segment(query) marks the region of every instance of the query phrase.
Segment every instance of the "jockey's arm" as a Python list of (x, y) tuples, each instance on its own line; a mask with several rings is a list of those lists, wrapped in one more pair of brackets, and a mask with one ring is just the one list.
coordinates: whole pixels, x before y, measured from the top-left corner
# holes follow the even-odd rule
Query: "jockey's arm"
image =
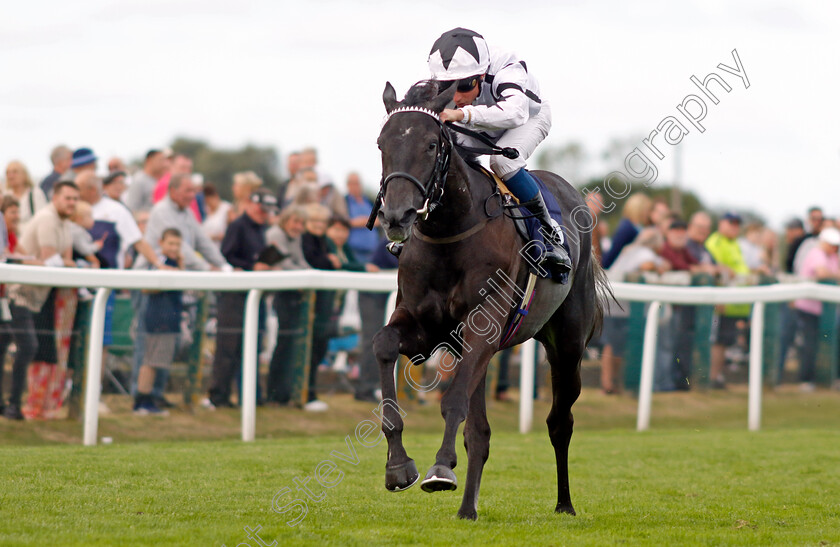
[(525, 94), (528, 84), (528, 77), (526, 71), (518, 62), (501, 70), (496, 74), (492, 87), (501, 98), (501, 99), (491, 106), (483, 105), (467, 105), (461, 109), (464, 113), (464, 119), (462, 123), (468, 127), (483, 130), (489, 130), (510, 129), (525, 124), (529, 118), (530, 99)]

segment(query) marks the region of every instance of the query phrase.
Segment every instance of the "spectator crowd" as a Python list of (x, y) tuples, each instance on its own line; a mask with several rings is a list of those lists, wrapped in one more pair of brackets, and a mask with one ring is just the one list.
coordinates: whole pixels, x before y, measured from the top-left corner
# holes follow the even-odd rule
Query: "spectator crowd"
[[(8, 263), (79, 268), (246, 271), (317, 269), (373, 272), (396, 267), (396, 259), (387, 253), (378, 233), (364, 228), (373, 205), (363, 193), (358, 174), (348, 174), (345, 194), (333, 179), (318, 167), (316, 150), (310, 148), (288, 155), (288, 176), (279, 189), (266, 189), (260, 177), (250, 170), (233, 175), (231, 203), (222, 199), (214, 184), (193, 171), (193, 159), (162, 148), (147, 151), (141, 165), (131, 171), (120, 157), (107, 160), (107, 174), (99, 171), (100, 159), (90, 147), (72, 149), (64, 145), (55, 147), (50, 155), (53, 170), (37, 185), (22, 162), (12, 161), (6, 166), (0, 222), (0, 255)], [(56, 416), (73, 385), (72, 372), (67, 366), (77, 303), (92, 298), (90, 291), (10, 284), (2, 287), (0, 327), (0, 414), (11, 420)], [(322, 411), (328, 407), (317, 395), (316, 374), (325, 356), (346, 296), (342, 291), (316, 291), (314, 329), (300, 328), (300, 310), (306, 297), (306, 291), (285, 291), (266, 296), (261, 304), (261, 336), (271, 309), (278, 329), (265, 386), (260, 395), (262, 403), (278, 405), (297, 404), (292, 398), (296, 354), (293, 343), (303, 336), (312, 345), (305, 410)], [(178, 291), (135, 291), (130, 295), (133, 309), (133, 361), (130, 384), (135, 414), (165, 416), (173, 405), (164, 395), (187, 315), (185, 306), (188, 296)], [(225, 292), (214, 295), (216, 342), (209, 390), (201, 405), (209, 409), (233, 406), (241, 370), (242, 332), (245, 292)], [(362, 353), (355, 393), (358, 400), (378, 401), (378, 369), (370, 351)], [(378, 299), (361, 298), (360, 312), (370, 318), (366, 332), (380, 328), (386, 304)], [(111, 295), (106, 310), (104, 352), (113, 344), (115, 294)], [(14, 348), (9, 387), (4, 391), (5, 363), (9, 347)], [(99, 410), (109, 412), (103, 401)]]
[[(746, 223), (736, 211), (720, 214), (715, 228), (711, 214), (704, 211), (695, 212), (686, 220), (671, 211), (667, 203), (637, 192), (629, 196), (624, 205), (621, 219), (612, 235), (600, 232), (594, 240), (601, 263), (611, 281), (635, 281), (651, 273), (663, 277), (670, 272), (683, 272), (682, 283), (689, 284), (692, 276), (705, 275), (708, 284), (741, 285), (769, 279), (802, 280), (833, 282), (840, 280), (838, 257), (840, 238), (837, 219), (824, 217), (822, 207), (814, 206), (807, 211), (807, 225), (798, 217), (787, 221), (783, 238), (758, 221)], [(667, 349), (657, 355), (655, 388), (662, 391), (689, 390), (692, 384), (697, 307), (688, 305), (668, 305), (669, 317), (660, 322), (660, 337)], [(779, 331), (781, 340), (777, 373), (782, 377), (790, 350), (795, 345), (797, 350), (800, 390), (807, 392), (815, 390), (818, 328), (824, 305), (816, 300), (797, 300), (781, 307)], [(712, 322), (708, 379), (711, 389), (726, 389), (726, 362), (730, 361), (734, 370), (746, 357), (751, 306), (747, 304), (728, 304), (716, 307)], [(601, 388), (606, 395), (621, 391), (618, 370), (627, 348), (630, 306), (628, 302), (610, 302), (601, 338)], [(601, 207), (597, 197), (589, 198), (590, 213), (597, 216)]]
[[(70, 268), (247, 271), (320, 269), (376, 272), (398, 265), (378, 233), (364, 228), (374, 204), (364, 195), (360, 175), (350, 172), (343, 188), (319, 168), (316, 150), (309, 148), (287, 156), (288, 176), (277, 189), (268, 189), (253, 171), (233, 175), (231, 203), (221, 198), (216, 184), (193, 172), (193, 159), (164, 149), (149, 150), (134, 170), (118, 157), (102, 162), (92, 148), (56, 146), (49, 155), (53, 170), (37, 185), (22, 162), (7, 163), (0, 212), (0, 252), (6, 262)], [(812, 280), (839, 279), (837, 220), (825, 217), (820, 207), (809, 209), (806, 222), (791, 219), (781, 238), (761, 223), (744, 223), (739, 213), (720, 214), (715, 228), (711, 214), (701, 211), (685, 219), (671, 212), (667, 204), (640, 193), (627, 197), (621, 219), (612, 235), (601, 222), (593, 239), (596, 252), (611, 281), (625, 281), (646, 272), (704, 274), (724, 283), (743, 282), (744, 275), (785, 273)], [(0, 287), (0, 413), (8, 419), (56, 416), (74, 383), (67, 356), (79, 299), (90, 300), (90, 291), (10, 284)], [(309, 297), (306, 291), (284, 291), (264, 296), (260, 313), (261, 346), (271, 318), (276, 328), (265, 383), (259, 386), (258, 400), (268, 405), (294, 405), (296, 346), (303, 338), (311, 349), (304, 409), (323, 412), (328, 406), (318, 396), (317, 371), (327, 354), (330, 340), (338, 336), (338, 318), (346, 301), (344, 292), (315, 291), (313, 328), (301, 328), (301, 311)], [(188, 296), (179, 291), (135, 292), (130, 295), (134, 316), (131, 386), (135, 414), (165, 416), (172, 404), (164, 395), (184, 327)], [(235, 406), (240, 375), (245, 292), (225, 292), (214, 295), (216, 340), (208, 391), (202, 403), (207, 410)], [(780, 368), (798, 339), (801, 389), (813, 390), (820, 301), (800, 300), (783, 309)], [(695, 306), (672, 306), (669, 322), (670, 351), (657, 367), (657, 386), (664, 390), (688, 390), (691, 386)], [(709, 379), (713, 388), (726, 388), (725, 361), (744, 346), (750, 305), (726, 305), (715, 310)], [(627, 346), (629, 306), (611, 304), (601, 338), (601, 386), (607, 395), (621, 391), (618, 369)], [(369, 343), (362, 343), (354, 397), (364, 401), (378, 401), (378, 369)], [(362, 341), (369, 341), (381, 325), (386, 302), (383, 294), (360, 294), (357, 301)], [(113, 345), (114, 294), (107, 306), (104, 347)], [(9, 384), (4, 384), (6, 354), (14, 346)], [(597, 217), (601, 209), (596, 195), (589, 194), (590, 211)]]

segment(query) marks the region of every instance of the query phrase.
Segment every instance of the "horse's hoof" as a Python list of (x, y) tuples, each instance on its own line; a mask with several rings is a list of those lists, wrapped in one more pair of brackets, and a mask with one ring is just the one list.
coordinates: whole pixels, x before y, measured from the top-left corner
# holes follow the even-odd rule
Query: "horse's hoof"
[(555, 512), (561, 514), (567, 514), (572, 516), (576, 516), (576, 513), (574, 509), (571, 504), (567, 505), (562, 505), (558, 504), (555, 509)]
[(474, 510), (469, 511), (465, 511), (459, 510), (458, 515), (459, 518), (465, 520), (470, 520), (474, 521), (477, 520), (477, 512)]
[(391, 467), (386, 466), (386, 489), (393, 492), (403, 491), (414, 485), (419, 480), (419, 473), (413, 459), (409, 459), (406, 463)]
[(422, 490), (426, 492), (449, 491), (457, 489), (457, 478), (453, 471), (449, 468), (442, 465), (435, 465), (430, 469), (421, 485)]

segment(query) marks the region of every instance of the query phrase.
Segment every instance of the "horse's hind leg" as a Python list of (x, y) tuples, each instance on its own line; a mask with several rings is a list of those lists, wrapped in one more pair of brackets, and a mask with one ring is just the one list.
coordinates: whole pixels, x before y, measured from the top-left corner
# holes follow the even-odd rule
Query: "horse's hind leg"
[(400, 330), (388, 324), (375, 335), (373, 341), (374, 353), (379, 365), (383, 401), (380, 405), (382, 424), (382, 430), (387, 440), (388, 446), (388, 457), (386, 465), (386, 488), (391, 491), (400, 491), (409, 488), (418, 481), (419, 475), (414, 460), (408, 457), (402, 442), (403, 421), (397, 401), (396, 387), (394, 376), (395, 365), (399, 355)]
[(552, 393), (552, 407), (547, 419), (550, 438), (555, 451), (557, 473), (558, 499), (555, 512), (576, 515), (570, 497), (568, 467), (568, 451), (573, 429), (574, 420), (571, 409), (581, 392), (580, 363), (583, 351), (582, 342), (580, 350), (562, 351), (550, 343), (546, 343), (547, 356), (551, 367)]
[(475, 520), (477, 516), (477, 505), (483, 468), (489, 456), (489, 445), (491, 432), (486, 413), (485, 388), (486, 377), (485, 376), (470, 397), (469, 409), (464, 431), (464, 441), (467, 453), (468, 465), (465, 489), (461, 506), (458, 512), (460, 518)]

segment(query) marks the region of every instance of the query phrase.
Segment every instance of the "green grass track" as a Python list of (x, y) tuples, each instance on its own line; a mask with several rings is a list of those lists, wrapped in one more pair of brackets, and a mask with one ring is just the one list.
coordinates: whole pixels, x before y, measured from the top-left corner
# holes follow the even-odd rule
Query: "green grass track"
[[(245, 529), (256, 530), (266, 545), (295, 545), (643, 545), (840, 545), (840, 432), (837, 428), (781, 429), (752, 433), (741, 430), (659, 430), (641, 434), (625, 430), (578, 431), (571, 444), (571, 492), (578, 516), (554, 515), (555, 475), (552, 450), (546, 434), (541, 431), (524, 436), (513, 432), (494, 433), (482, 487), (478, 522), (464, 522), (455, 517), (462, 491), (428, 494), (415, 487), (403, 493), (387, 493), (384, 488), (385, 442), (369, 449), (339, 435), (262, 440), (249, 444), (232, 441), (212, 441), (118, 444), (93, 448), (74, 446), (3, 447), (0, 452), (0, 545), (261, 545), (253, 534), (250, 540)], [(432, 463), (441, 435), (406, 432), (406, 447), (423, 474)], [(282, 515), (272, 509), (272, 498), (285, 487), (290, 493), (279, 496), (274, 506), (279, 509), (304, 496), (297, 484), (306, 484), (310, 491), (305, 517), (294, 527), (285, 523), (303, 514), (295, 507)], [(320, 468), (323, 482), (336, 484), (326, 490), (311, 477), (325, 459), (338, 465), (328, 474), (329, 463)], [(460, 440), (458, 478), (463, 481), (465, 462)]]

